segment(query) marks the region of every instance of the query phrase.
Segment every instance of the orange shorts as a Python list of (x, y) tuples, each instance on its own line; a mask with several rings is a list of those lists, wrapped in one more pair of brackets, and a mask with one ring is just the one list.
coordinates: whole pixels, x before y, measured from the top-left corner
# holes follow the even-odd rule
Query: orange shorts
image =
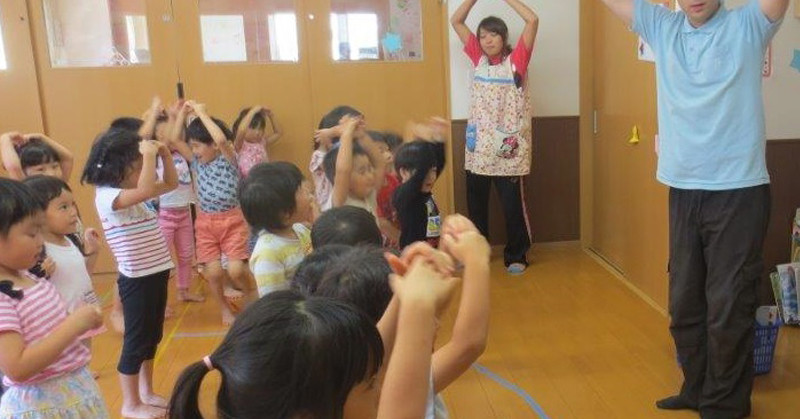
[(249, 260), (248, 243), (250, 230), (239, 207), (220, 213), (206, 213), (199, 211), (196, 219), (195, 230), (196, 250), (198, 263), (207, 263), (215, 261), (220, 261), (223, 254), (230, 260)]

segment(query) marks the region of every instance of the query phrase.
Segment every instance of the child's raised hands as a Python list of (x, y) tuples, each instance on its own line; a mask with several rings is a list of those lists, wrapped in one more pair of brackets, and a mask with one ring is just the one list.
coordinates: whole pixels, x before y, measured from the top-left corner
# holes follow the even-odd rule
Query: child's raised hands
[(56, 270), (57, 266), (55, 262), (50, 256), (46, 256), (44, 260), (42, 262), (41, 267), (45, 274), (48, 278), (54, 274)]
[(439, 307), (445, 305), (458, 282), (456, 278), (449, 277), (441, 274), (436, 270), (434, 266), (424, 259), (418, 258), (412, 264), (406, 273), (402, 276), (394, 274), (390, 276), (390, 285), (394, 293), (398, 298), (402, 304), (409, 302), (419, 302), (432, 305), (432, 307)]
[(440, 248), (461, 263), (474, 262), (487, 263), (491, 253), (491, 249), (489, 244), (485, 237), (481, 235), (478, 230), (471, 221), (462, 215), (457, 214), (446, 217), (442, 227), (442, 235)]
[(96, 229), (89, 227), (84, 232), (84, 249), (87, 255), (91, 255), (95, 254), (99, 248), (100, 235)]
[(164, 145), (152, 140), (142, 140), (139, 144), (139, 149), (140, 153), (144, 156), (154, 156), (159, 153), (159, 149)]

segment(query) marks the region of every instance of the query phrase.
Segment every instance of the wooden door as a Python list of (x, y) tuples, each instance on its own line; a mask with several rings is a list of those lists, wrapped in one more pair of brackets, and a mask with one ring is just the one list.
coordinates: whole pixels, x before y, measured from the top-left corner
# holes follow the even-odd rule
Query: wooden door
[[(49, 135), (72, 150), (75, 156), (75, 172), (72, 177), (72, 184), (85, 226), (100, 227), (94, 204), (94, 188), (77, 185), (92, 143), (98, 133), (107, 128), (110, 121), (119, 116), (139, 116), (149, 106), (153, 95), (159, 95), (166, 101), (174, 98), (176, 75), (172, 19), (168, 0), (89, 0), (78, 2), (66, 0), (28, 0), (28, 7), (31, 15), (44, 120)], [(98, 261), (96, 272), (115, 272), (116, 268), (109, 250), (104, 248)], [(135, 64), (133, 52), (126, 58), (126, 48), (136, 46), (136, 59), (142, 64)], [(149, 42), (149, 53), (145, 49), (144, 38)], [(112, 56), (106, 56), (110, 44), (112, 49)], [(119, 56), (114, 56), (113, 51), (121, 52)], [(122, 65), (126, 59), (130, 65)]]
[(28, 11), (24, 0), (0, 0), (0, 23), (3, 54), (2, 61), (4, 65), (0, 67), (0, 126), (0, 132), (17, 131), (29, 133), (44, 131), (34, 57), (30, 31)]

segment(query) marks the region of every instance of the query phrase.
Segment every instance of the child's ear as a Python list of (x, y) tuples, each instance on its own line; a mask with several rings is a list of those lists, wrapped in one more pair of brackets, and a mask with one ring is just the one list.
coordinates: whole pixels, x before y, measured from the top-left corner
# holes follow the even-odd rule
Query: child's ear
[(401, 178), (401, 181), (404, 182), (408, 181), (412, 176), (413, 172), (405, 168), (402, 168), (398, 170)]

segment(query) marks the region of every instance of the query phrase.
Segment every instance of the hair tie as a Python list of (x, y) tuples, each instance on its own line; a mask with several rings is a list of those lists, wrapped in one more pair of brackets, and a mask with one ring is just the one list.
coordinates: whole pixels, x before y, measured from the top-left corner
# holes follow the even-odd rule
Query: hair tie
[(209, 355), (205, 356), (204, 356), (202, 360), (205, 365), (208, 369), (210, 371), (214, 370), (215, 369), (213, 364)]

